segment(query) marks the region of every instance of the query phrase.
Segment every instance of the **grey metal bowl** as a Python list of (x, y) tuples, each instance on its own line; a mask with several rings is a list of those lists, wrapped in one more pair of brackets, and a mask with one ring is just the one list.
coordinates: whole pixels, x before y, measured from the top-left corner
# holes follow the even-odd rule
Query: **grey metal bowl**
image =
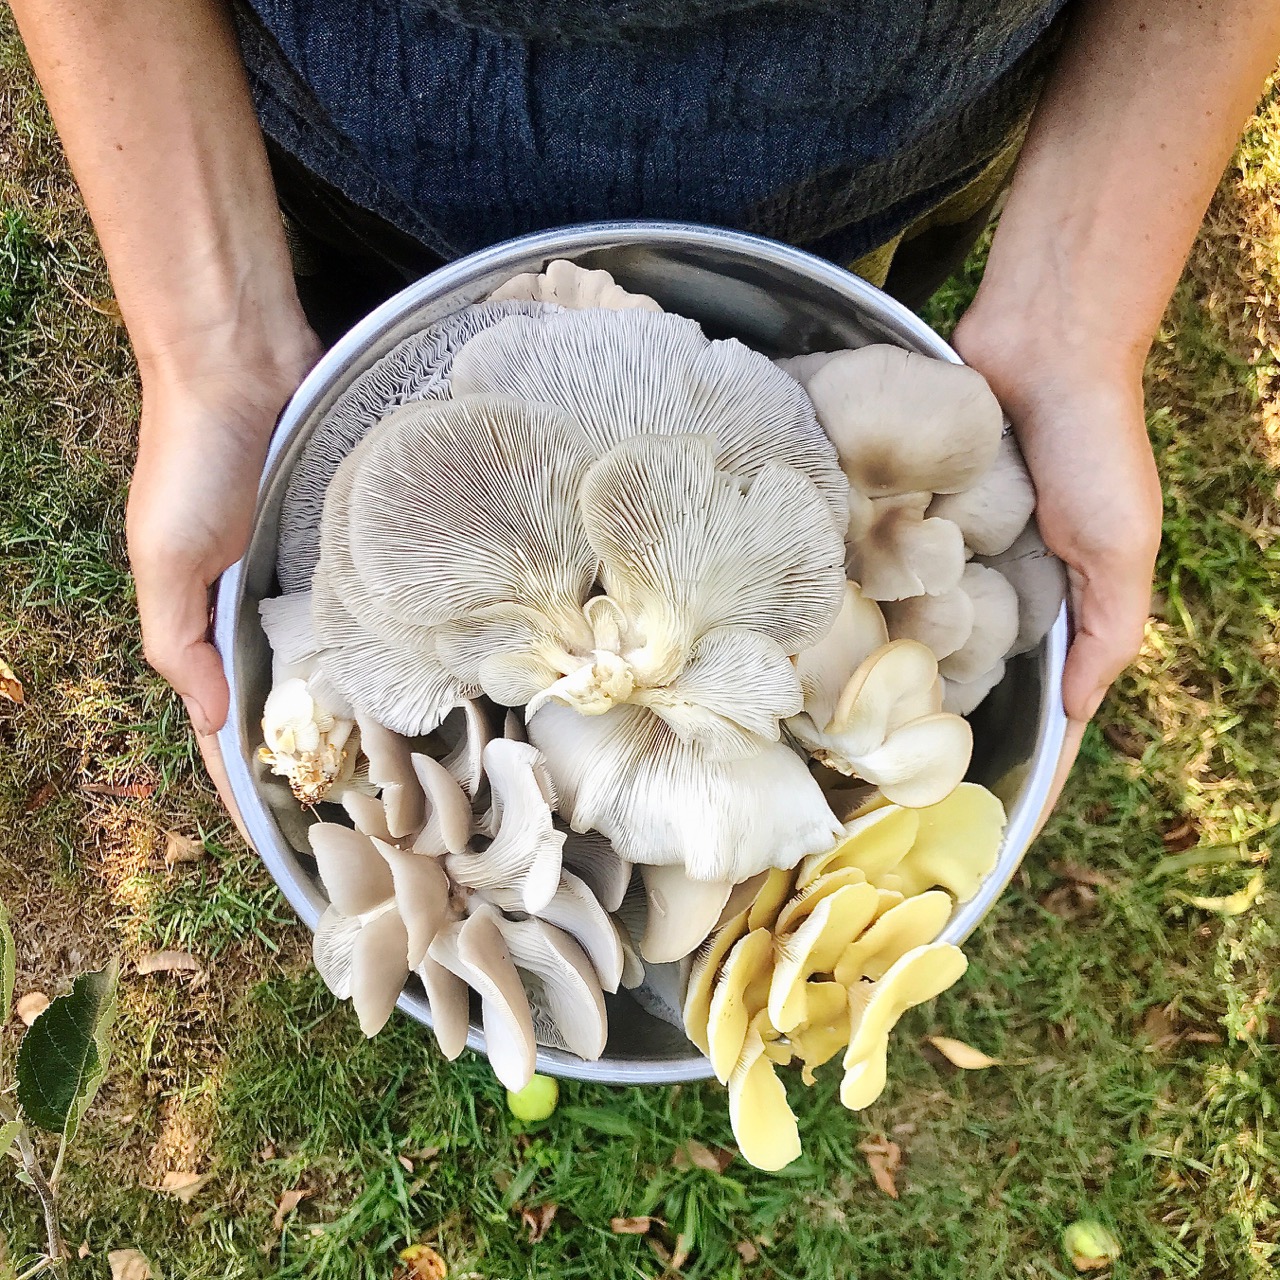
[[(551, 258), (569, 258), (588, 268), (604, 267), (627, 289), (652, 295), (666, 309), (695, 318), (711, 337), (734, 336), (772, 357), (886, 342), (958, 363), (957, 354), (919, 319), (880, 291), (830, 263), (769, 240), (722, 229), (672, 223), (620, 222), (571, 227), (525, 237), (462, 258), (403, 290), (357, 325), (326, 354), (291, 398), (274, 435), (261, 484), (255, 530), (245, 557), (222, 576), (217, 595), (215, 635), (231, 687), (231, 713), (219, 739), (234, 795), (255, 848), (300, 918), (313, 930), (326, 904), (311, 858), (297, 852), (284, 830), (299, 821), (258, 778), (253, 762), (270, 675), (270, 653), (256, 613), (259, 600), (278, 593), (275, 570), (277, 528), (286, 480), (309, 434), (349, 383), (406, 336), (485, 296), (516, 273), (540, 270)], [(1068, 637), (1065, 608), (1039, 649), (1011, 661), (1004, 680), (971, 717), (976, 744), (969, 778), (990, 787), (1004, 800), (1009, 819), (997, 865), (974, 898), (957, 908), (942, 937), (960, 944), (986, 914), (1020, 864), (1049, 793), (1065, 730), (1059, 687)], [(710, 1064), (677, 1030), (643, 1012), (625, 994), (610, 998), (610, 1033), (605, 1055), (594, 1063), (548, 1048), (538, 1053), (538, 1069), (545, 1073), (618, 1084), (665, 1083), (710, 1077)], [(398, 1004), (409, 1016), (429, 1024), (429, 1009), (416, 979), (411, 978)], [(468, 1043), (483, 1052), (483, 1031), (473, 1022)]]

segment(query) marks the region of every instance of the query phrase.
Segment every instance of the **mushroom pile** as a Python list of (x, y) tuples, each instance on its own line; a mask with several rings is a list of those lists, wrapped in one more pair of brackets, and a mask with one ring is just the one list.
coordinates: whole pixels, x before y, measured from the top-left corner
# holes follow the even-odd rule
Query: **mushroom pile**
[(461, 1053), (474, 1007), (496, 1075), (512, 1090), (528, 1083), (540, 1044), (596, 1059), (608, 1040), (605, 995), (626, 987), (640, 1006), (683, 1028), (730, 1087), (732, 1120), (745, 1156), (767, 1168), (795, 1158), (799, 1141), (775, 1067), (795, 1060), (805, 1076), (844, 1049), (845, 1103), (864, 1107), (882, 1088), (888, 1032), (899, 1013), (959, 979), (964, 957), (934, 940), (994, 864), (1005, 817), (997, 799), (965, 779), (973, 746), (967, 715), (1001, 679), (1007, 658), (1039, 643), (1061, 600), (1061, 570), (1035, 534), (1033, 489), (992, 394), (972, 370), (882, 346), (774, 362), (575, 265), (558, 261), (404, 341), (355, 381), (300, 451), (287, 487), (277, 552), (283, 594), (259, 606), (274, 661), (259, 756), (276, 813), (287, 781), (294, 843), (313, 857), (330, 905), (315, 936), (316, 968), (372, 1035), (384, 1024), (410, 974), (422, 984), (443, 1052)]

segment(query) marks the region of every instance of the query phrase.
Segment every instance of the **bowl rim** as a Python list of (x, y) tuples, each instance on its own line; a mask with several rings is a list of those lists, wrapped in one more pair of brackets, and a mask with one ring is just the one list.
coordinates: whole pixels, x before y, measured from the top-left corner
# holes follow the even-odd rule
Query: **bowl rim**
[[(771, 239), (726, 228), (668, 221), (613, 220), (566, 226), (514, 238), (461, 257), (405, 287), (354, 325), (315, 364), (283, 409), (272, 434), (258, 488), (259, 507), (296, 432), (334, 387), (334, 380), (375, 341), (423, 303), (457, 289), (516, 258), (571, 256), (623, 243), (726, 249), (739, 256), (745, 253), (822, 285), (876, 314), (877, 320), (928, 354), (955, 364), (964, 363), (952, 347), (913, 312), (868, 282), (826, 260)], [(216, 736), (230, 785), (251, 844), (302, 923), (313, 932), (328, 902), (309, 878), (298, 874), (295, 854), (282, 852), (286, 842), (260, 793), (250, 763), (255, 745), (245, 741), (238, 723), (240, 679), (232, 658), (245, 583), (243, 559), (221, 574), (215, 593), (212, 635), (223, 661), (230, 694), (228, 718)], [(1007, 822), (996, 865), (973, 897), (957, 906), (938, 940), (960, 946), (981, 922), (1012, 879), (1037, 833), (1065, 738), (1067, 722), (1061, 699), (1061, 677), (1071, 630), (1066, 602), (1043, 641), (1044, 657), (1037, 733), (1029, 769)], [(712, 1078), (711, 1064), (691, 1043), (689, 1059), (604, 1058), (588, 1062), (564, 1051), (539, 1046), (538, 1072), (614, 1085), (677, 1083)], [(406, 985), (396, 1006), (419, 1022), (431, 1025), (425, 996)], [(484, 1034), (472, 1025), (467, 1046), (484, 1054)], [(477, 300), (459, 297), (459, 308)]]

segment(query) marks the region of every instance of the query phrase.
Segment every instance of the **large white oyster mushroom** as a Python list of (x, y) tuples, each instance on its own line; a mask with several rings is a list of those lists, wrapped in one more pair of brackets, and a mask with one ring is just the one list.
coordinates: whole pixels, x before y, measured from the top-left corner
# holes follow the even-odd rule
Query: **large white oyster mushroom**
[(518, 300), (552, 303), (568, 309), (588, 309), (601, 308), (614, 310), (637, 309), (660, 313), (662, 309), (656, 301), (647, 295), (631, 293), (618, 284), (610, 273), (602, 269), (586, 269), (565, 258), (551, 261), (541, 273), (523, 273), (508, 280), (490, 295), (490, 303)]

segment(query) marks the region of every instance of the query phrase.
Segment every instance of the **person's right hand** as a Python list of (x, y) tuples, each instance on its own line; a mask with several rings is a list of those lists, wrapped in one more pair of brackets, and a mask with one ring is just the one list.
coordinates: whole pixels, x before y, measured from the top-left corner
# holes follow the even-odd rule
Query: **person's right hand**
[(282, 407), (320, 353), (319, 341), (300, 323), (292, 331), (277, 335), (269, 358), (205, 354), (217, 344), (209, 343), (199, 358), (142, 362), (143, 404), (138, 457), (129, 494), (127, 534), (147, 660), (182, 697), (198, 734), (207, 735), (222, 727), (230, 700), (220, 658), (209, 639), (210, 589), (220, 574), (240, 557), (249, 539), (258, 485), (268, 441)]

